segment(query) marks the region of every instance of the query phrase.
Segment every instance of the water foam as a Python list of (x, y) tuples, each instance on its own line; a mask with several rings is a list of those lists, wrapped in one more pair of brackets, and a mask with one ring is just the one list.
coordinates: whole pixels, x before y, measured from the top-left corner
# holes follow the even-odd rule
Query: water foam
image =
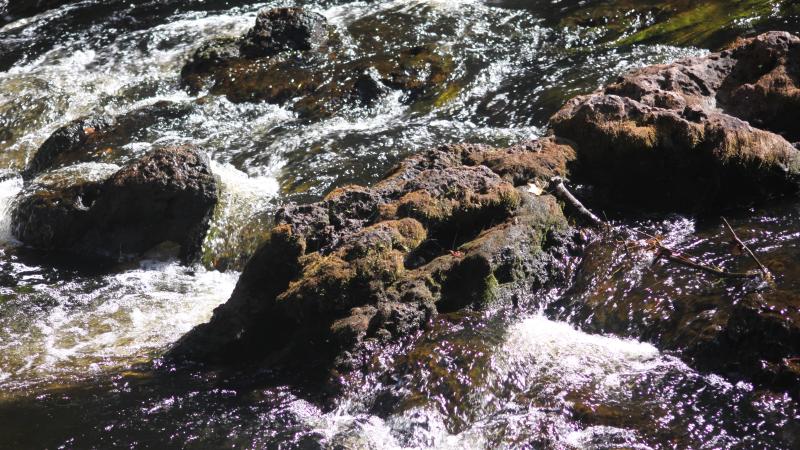
[(11, 205), (14, 198), (22, 188), (22, 178), (17, 176), (12, 176), (4, 180), (0, 181), (0, 245), (8, 243), (12, 243), (16, 242), (11, 232)]

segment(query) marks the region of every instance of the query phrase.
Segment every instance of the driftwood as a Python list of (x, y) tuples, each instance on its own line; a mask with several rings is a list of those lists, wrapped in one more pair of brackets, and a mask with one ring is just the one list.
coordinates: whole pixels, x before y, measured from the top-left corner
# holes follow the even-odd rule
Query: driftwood
[[(647, 237), (649, 243), (657, 252), (653, 264), (663, 259), (674, 263), (722, 278), (739, 279), (762, 279), (770, 282), (773, 278), (771, 273), (758, 259), (752, 251), (736, 234), (724, 216), (722, 219), (733, 238), (733, 243), (755, 261), (760, 269), (746, 272), (733, 272), (701, 262), (694, 257), (665, 245), (656, 237), (635, 229), (627, 229)], [(594, 214), (579, 201), (566, 187), (562, 178), (554, 177), (550, 180), (549, 191), (560, 200), (572, 207), (583, 220), (598, 228), (612, 229), (611, 225)]]

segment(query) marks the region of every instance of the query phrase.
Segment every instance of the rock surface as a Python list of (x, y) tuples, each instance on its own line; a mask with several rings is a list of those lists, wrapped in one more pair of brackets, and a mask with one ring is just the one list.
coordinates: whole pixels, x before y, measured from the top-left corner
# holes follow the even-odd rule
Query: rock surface
[[(210, 323), (199, 326), (181, 339), (171, 353), (174, 358), (217, 363), (265, 360), (303, 366), (349, 370), (363, 365), (372, 345), (409, 336), (438, 311), (452, 311), (471, 306), (484, 306), (513, 287), (539, 286), (563, 276), (562, 267), (570, 245), (570, 229), (555, 199), (548, 195), (536, 196), (528, 192), (522, 178), (547, 178), (552, 173), (565, 174), (572, 150), (551, 138), (507, 149), (470, 145), (449, 146), (427, 151), (405, 160), (392, 174), (371, 188), (351, 186), (333, 191), (323, 202), (307, 205), (287, 205), (276, 214), (276, 225), (269, 238), (248, 263), (229, 302), (217, 308)], [(477, 161), (491, 161), (491, 167), (479, 165)]]
[(800, 39), (787, 33), (776, 32), (737, 42), (731, 49), (704, 57), (681, 60), (670, 64), (653, 66), (634, 71), (595, 93), (570, 100), (550, 121), (554, 134), (575, 142), (581, 169), (576, 174), (588, 182), (608, 189), (614, 199), (666, 209), (693, 209), (715, 204), (740, 203), (748, 199), (759, 199), (797, 190), (800, 173), (800, 152), (789, 142), (796, 137), (797, 129), (782, 118), (794, 117), (798, 110), (796, 81), (800, 48)]
[(320, 14), (304, 10), (303, 8), (293, 7), (295, 8), (284, 8), (264, 9), (258, 12), (255, 25), (241, 41), (241, 53), (247, 57), (254, 58), (271, 56), (284, 51), (295, 50), (305, 51), (313, 49), (322, 44), (327, 37), (327, 26), (326, 19)]
[[(591, 333), (610, 333), (654, 343), (658, 348), (675, 353), (694, 368), (724, 376), (728, 380), (752, 383), (759, 387), (788, 393), (800, 399), (800, 304), (795, 285), (797, 270), (792, 262), (798, 252), (769, 250), (759, 252), (759, 258), (780, 277), (774, 286), (758, 286), (759, 281), (724, 281), (681, 266), (667, 265), (660, 267), (652, 264), (652, 255), (644, 253), (633, 244), (639, 236), (627, 236), (622, 232), (613, 232), (589, 245), (570, 291), (550, 308), (550, 313), (559, 318), (574, 321)], [(720, 222), (716, 233), (705, 238), (722, 246), (729, 237)], [(719, 250), (708, 243), (706, 251), (719, 255)], [(738, 228), (737, 233), (748, 239), (749, 230)], [(730, 256), (728, 266), (740, 263)], [(739, 257), (747, 264), (752, 265), (746, 257)], [(703, 250), (694, 249), (695, 255)]]
[(48, 172), (33, 179), (15, 201), (12, 212), (12, 230), (15, 236), (26, 244), (39, 248), (65, 250), (89, 256), (117, 259), (140, 254), (163, 242), (171, 242), (180, 245), (180, 258), (187, 263), (197, 258), (217, 196), (216, 183), (204, 154), (190, 147), (167, 147), (157, 149), (133, 161), (121, 168), (110, 164), (83, 163)]

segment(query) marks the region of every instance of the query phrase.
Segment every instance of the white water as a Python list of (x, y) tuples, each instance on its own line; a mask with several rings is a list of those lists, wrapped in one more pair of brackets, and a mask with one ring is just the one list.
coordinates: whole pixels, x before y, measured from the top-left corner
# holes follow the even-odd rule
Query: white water
[(15, 241), (11, 233), (10, 212), (11, 204), (13, 199), (22, 188), (22, 181), (20, 177), (14, 176), (0, 182), (0, 245)]
[[(338, 410), (324, 414), (307, 402), (297, 401), (290, 405), (294, 414), (311, 424), (331, 445), (338, 444), (348, 448), (401, 449), (465, 449), (520, 448), (513, 440), (518, 435), (521, 443), (537, 437), (537, 430), (545, 429), (552, 440), (549, 445), (562, 449), (618, 448), (648, 449), (636, 431), (612, 426), (582, 425), (572, 419), (570, 411), (575, 407), (575, 398), (594, 400), (601, 404), (636, 405), (635, 392), (651, 385), (665, 384), (674, 377), (728, 394), (737, 390), (747, 393), (749, 386), (734, 386), (715, 376), (703, 377), (675, 358), (664, 355), (651, 345), (632, 340), (584, 333), (567, 324), (535, 315), (511, 325), (503, 342), (493, 350), (487, 379), (479, 385), (471, 386), (475, 397), (464, 407), (477, 409), (481, 418), (469, 424), (466, 429), (454, 434), (447, 430), (448, 415), (431, 403), (427, 406), (412, 407), (383, 418), (363, 412), (366, 398), (362, 392), (342, 401)], [(675, 394), (666, 389), (648, 401), (670, 402)], [(723, 432), (707, 448), (730, 444)], [(364, 391), (381, 390), (379, 384)]]
[[(136, 361), (147, 362), (197, 324), (208, 320), (213, 309), (228, 298), (239, 274), (213, 272), (183, 267), (174, 262), (145, 261), (136, 268), (118, 274), (83, 278), (50, 286), (38, 285), (29, 291), (0, 318), (0, 386), (18, 388), (32, 381), (41, 382), (58, 380), (62, 383), (79, 380), (109, 369), (128, 367)], [(14, 270), (18, 273), (37, 270), (20, 264)]]

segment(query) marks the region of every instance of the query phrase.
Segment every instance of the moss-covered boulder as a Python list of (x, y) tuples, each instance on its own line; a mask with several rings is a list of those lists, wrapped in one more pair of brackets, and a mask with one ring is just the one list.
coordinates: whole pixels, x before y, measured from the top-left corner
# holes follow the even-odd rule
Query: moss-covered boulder
[(769, 33), (752, 39), (739, 41), (734, 47), (723, 52), (640, 69), (624, 76), (596, 93), (571, 99), (551, 120), (552, 131), (558, 136), (575, 142), (580, 166), (579, 174), (590, 183), (606, 188), (615, 200), (658, 208), (684, 210), (764, 198), (797, 190), (800, 179), (800, 152), (791, 144), (797, 130), (786, 121), (797, 113), (795, 77), (798, 69), (800, 39), (787, 33)]
[[(570, 228), (556, 200), (548, 195), (537, 196), (528, 191), (528, 181), (567, 171), (564, 146), (553, 139), (503, 150), (477, 145), (448, 146), (424, 152), (404, 160), (396, 170), (372, 187), (351, 186), (332, 191), (323, 201), (308, 205), (288, 205), (276, 213), (275, 225), (268, 240), (249, 261), (230, 300), (216, 309), (210, 322), (200, 326), (182, 338), (171, 352), (174, 358), (216, 363), (268, 360), (291, 365), (348, 370), (362, 366), (374, 345), (406, 337), (421, 327), (434, 312), (484, 306), (514, 289), (530, 290), (564, 274), (561, 269), (569, 244)], [(491, 160), (497, 171), (476, 162)]]

